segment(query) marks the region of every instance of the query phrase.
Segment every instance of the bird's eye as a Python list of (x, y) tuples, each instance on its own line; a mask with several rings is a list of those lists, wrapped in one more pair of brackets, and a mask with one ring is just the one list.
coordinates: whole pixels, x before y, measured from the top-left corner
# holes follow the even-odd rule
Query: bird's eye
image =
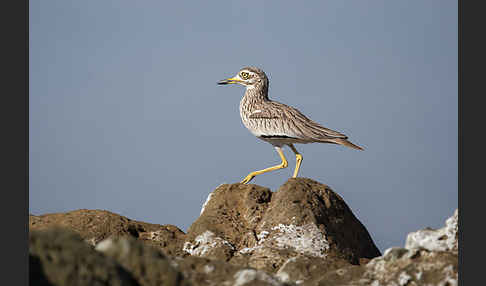
[(242, 78), (246, 80), (247, 79), (251, 76), (249, 76), (249, 73), (245, 72), (241, 72), (241, 74), (240, 74)]

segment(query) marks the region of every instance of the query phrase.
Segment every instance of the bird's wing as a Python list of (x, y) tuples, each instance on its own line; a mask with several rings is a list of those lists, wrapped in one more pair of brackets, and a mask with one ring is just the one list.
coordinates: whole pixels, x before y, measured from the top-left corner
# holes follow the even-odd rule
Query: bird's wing
[(281, 118), (281, 114), (278, 112), (272, 111), (274, 110), (264, 109), (263, 107), (260, 109), (254, 109), (249, 116), (250, 119), (277, 119)]
[(322, 140), (338, 138), (346, 139), (348, 137), (341, 133), (324, 127), (308, 118), (297, 109), (275, 101), (270, 101), (255, 110), (249, 117), (252, 118), (268, 119), (275, 121), (274, 126), (278, 126), (284, 134), (308, 140)]

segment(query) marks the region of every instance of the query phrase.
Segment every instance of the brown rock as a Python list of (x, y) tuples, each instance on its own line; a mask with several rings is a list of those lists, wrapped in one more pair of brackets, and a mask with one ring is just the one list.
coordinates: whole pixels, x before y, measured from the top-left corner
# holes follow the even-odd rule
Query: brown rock
[(45, 214), (39, 216), (29, 215), (29, 230), (44, 230), (53, 227), (60, 227), (67, 228), (76, 232), (90, 244), (95, 245), (102, 240), (111, 237), (130, 236), (160, 248), (168, 255), (183, 255), (182, 248), (182, 244), (185, 238), (185, 234), (178, 228), (172, 225), (161, 225), (135, 221), (111, 212), (102, 210), (91, 210), (83, 209), (62, 213)]
[[(303, 286), (336, 286), (367, 285), (367, 286), (371, 285), (370, 280), (366, 279), (360, 280), (365, 272), (366, 269), (361, 266), (352, 265), (329, 272), (325, 273), (316, 281), (309, 281), (303, 284)], [(362, 282), (364, 284), (358, 284)]]
[(276, 273), (279, 268), (289, 259), (298, 255), (293, 250), (269, 247), (257, 247), (248, 252), (243, 254), (239, 251), (235, 257), (230, 261), (235, 264), (237, 263), (245, 265), (271, 273)]
[(44, 231), (31, 231), (29, 234), (29, 269), (30, 273), (29, 280), (29, 285), (54, 285), (59, 286), (66, 285), (84, 285), (88, 286), (115, 285), (139, 285), (130, 274), (112, 259), (106, 257), (94, 250), (92, 246), (88, 245), (79, 235), (66, 229), (54, 228)]
[[(191, 252), (203, 257), (211, 257), (226, 260), (230, 259), (235, 249), (239, 249), (254, 245), (256, 241), (254, 230), (261, 219), (272, 194), (269, 189), (254, 185), (234, 184), (225, 184), (220, 186), (210, 194), (210, 199), (204, 207), (204, 210), (199, 218), (188, 228), (186, 241), (191, 244), (185, 244), (187, 251), (191, 246)], [(196, 248), (207, 248), (208, 244), (212, 248), (222, 248), (221, 251), (213, 250), (218, 255), (211, 255), (205, 250)], [(196, 241), (207, 241), (203, 244)], [(208, 241), (208, 238), (215, 241)]]
[(323, 273), (327, 273), (337, 269), (350, 266), (349, 262), (343, 259), (335, 258), (326, 258), (312, 257), (300, 255), (290, 258), (286, 261), (283, 264), (277, 272), (276, 275), (281, 281), (293, 281), (299, 284), (304, 283), (303, 285), (315, 285), (322, 277)]
[(121, 237), (109, 238), (101, 242), (96, 246), (96, 250), (100, 251), (105, 255), (114, 259), (128, 271), (141, 286), (189, 286), (190, 284), (183, 276), (180, 272), (173, 267), (169, 258), (164, 255), (161, 251), (154, 247), (143, 243), (129, 236)]
[(173, 261), (173, 263), (178, 270), (184, 273), (186, 279), (188, 279), (194, 286), (205, 286), (212, 285), (217, 286), (221, 285), (236, 286), (250, 285), (253, 286), (276, 286), (295, 285), (287, 283), (281, 281), (276, 277), (263, 271), (229, 263), (224, 261), (205, 258), (192, 256), (185, 257), (176, 257)]
[[(402, 286), (407, 285), (411, 286), (422, 285), (457, 285), (458, 281), (458, 210), (456, 209), (452, 217), (448, 218), (444, 227), (436, 230), (428, 228), (410, 233), (407, 237), (405, 248), (396, 247), (387, 249), (383, 256), (374, 258), (362, 266), (345, 267), (334, 271), (329, 272), (322, 276), (317, 285), (323, 286), (331, 285), (335, 286), (354, 285), (398, 285)], [(306, 283), (302, 285), (316, 285)]]
[[(175, 226), (151, 224), (132, 220), (106, 211), (96, 210), (80, 210), (64, 213), (30, 216), (30, 285), (189, 285), (301, 285), (306, 286), (329, 285), (457, 285), (458, 269), (458, 210), (446, 222), (446, 226), (436, 230), (428, 228), (409, 234), (405, 248), (389, 248), (382, 257), (379, 252), (365, 228), (356, 218), (340, 196), (332, 191), (329, 187), (309, 179), (299, 178), (289, 180), (273, 194), (269, 189), (254, 185), (232, 184), (221, 185), (209, 196), (200, 216), (190, 227), (187, 235)], [(82, 237), (57, 227), (68, 228), (77, 232)], [(91, 246), (96, 245), (97, 253)]]
[(173, 256), (182, 256), (186, 255), (182, 250), (182, 246), (186, 236), (184, 232), (177, 227), (176, 226), (167, 224), (168, 225), (151, 225), (159, 227), (153, 230), (140, 231), (138, 239), (141, 241), (157, 247), (163, 251), (166, 255)]
[[(216, 259), (229, 260), (232, 264), (243, 265), (273, 273), (277, 272), (287, 260), (293, 257), (300, 256), (311, 261), (333, 262), (337, 265), (344, 261), (358, 265), (360, 258), (371, 258), (381, 255), (363, 225), (356, 218), (340, 196), (333, 192), (329, 187), (309, 179), (299, 178), (289, 180), (273, 194), (269, 189), (255, 185), (231, 184), (221, 185), (211, 194), (200, 216), (189, 228), (183, 250), (192, 255)], [(320, 270), (335, 268), (324, 267)]]
[(204, 257), (226, 261), (232, 256), (235, 250), (234, 246), (230, 243), (222, 238), (217, 236), (212, 232), (208, 230), (194, 238), (194, 242), (187, 241), (184, 244), (183, 250), (191, 255), (195, 256)]
[(402, 248), (391, 248), (386, 251), (384, 256), (378, 257), (371, 260), (367, 265), (351, 268), (349, 267), (336, 270), (326, 274), (320, 280), (317, 285), (322, 286), (367, 285), (430, 285), (457, 285), (458, 273), (458, 256), (452, 252), (440, 251), (431, 251), (424, 249), (416, 249), (410, 250)]
[(261, 222), (256, 230), (257, 232), (268, 231), (281, 225), (288, 225), (302, 226), (315, 225), (323, 235), (329, 244), (329, 252), (346, 259), (354, 264), (358, 264), (360, 258), (372, 258), (381, 255), (380, 252), (373, 242), (367, 230), (355, 216), (341, 197), (327, 186), (319, 183), (310, 179), (298, 178), (291, 178), (274, 193), (270, 204)]

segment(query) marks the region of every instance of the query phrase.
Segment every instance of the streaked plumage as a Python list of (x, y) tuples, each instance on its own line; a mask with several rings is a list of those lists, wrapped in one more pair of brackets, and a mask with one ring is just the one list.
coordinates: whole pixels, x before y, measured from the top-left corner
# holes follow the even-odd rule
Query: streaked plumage
[(293, 145), (295, 143), (307, 144), (316, 142), (321, 143), (329, 143), (343, 145), (355, 149), (362, 150), (362, 148), (348, 141), (347, 136), (339, 132), (324, 127), (318, 123), (308, 118), (298, 110), (287, 105), (268, 99), (268, 90), (269, 82), (265, 73), (260, 69), (253, 67), (245, 67), (240, 70), (236, 76), (219, 82), (219, 84), (224, 84), (237, 83), (246, 86), (246, 92), (240, 103), (240, 115), (243, 123), (250, 132), (259, 138), (273, 145), (277, 150), (282, 160), (281, 165), (250, 173), (242, 182), (247, 183), (256, 175), (275, 170), (287, 167), (287, 162), (281, 150), (284, 145), (288, 145), (297, 157), (297, 162), (293, 177), (297, 176), (302, 158)]

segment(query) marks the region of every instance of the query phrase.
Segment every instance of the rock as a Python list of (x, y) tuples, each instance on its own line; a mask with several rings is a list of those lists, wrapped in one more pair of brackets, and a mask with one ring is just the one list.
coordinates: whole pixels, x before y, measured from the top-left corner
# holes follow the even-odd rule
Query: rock
[(51, 284), (45, 274), (43, 269), (41, 260), (37, 256), (29, 255), (29, 285), (44, 286), (51, 286), (54, 284)]
[(408, 234), (405, 248), (397, 247), (387, 249), (382, 257), (365, 228), (353, 214), (342, 198), (327, 186), (309, 179), (290, 179), (275, 192), (257, 185), (225, 184), (218, 187), (208, 197), (202, 208), (200, 217), (193, 223), (186, 234), (175, 226), (151, 224), (132, 220), (106, 211), (94, 210), (79, 210), (70, 212), (29, 217), (30, 227), (29, 273), (31, 285), (227, 285), (301, 285), (305, 286), (332, 285), (338, 286), (351, 285), (457, 285), (458, 271), (458, 210), (446, 222), (445, 227), (435, 230), (429, 228)]
[(215, 259), (227, 260), (228, 257), (231, 257), (235, 249), (229, 242), (217, 236), (212, 232), (208, 230), (197, 236), (194, 240), (194, 244), (188, 241), (183, 245), (183, 250), (189, 254), (195, 256), (203, 257), (207, 257)]
[(86, 286), (109, 285), (139, 285), (130, 274), (120, 266), (113, 260), (104, 256), (96, 251), (89, 245), (76, 233), (62, 229), (54, 228), (47, 231), (31, 231), (29, 235), (29, 261), (30, 281), (29, 285), (88, 285)]
[(349, 262), (343, 259), (324, 259), (316, 257), (300, 256), (295, 256), (287, 259), (277, 272), (276, 275), (281, 281), (288, 282), (292, 281), (298, 284), (305, 283), (310, 285), (317, 282), (322, 277), (323, 273), (327, 273), (340, 268), (350, 266)]
[(340, 268), (336, 270), (329, 272), (324, 273), (321, 277), (312, 281), (307, 281), (300, 285), (305, 286), (356, 286), (354, 285), (366, 286), (370, 285), (375, 286), (380, 286), (380, 284), (376, 284), (372, 285), (368, 279), (364, 279), (362, 278), (365, 271), (365, 267), (353, 265), (348, 266)]
[(172, 266), (170, 260), (162, 253), (152, 246), (143, 244), (142, 242), (138, 241), (131, 237), (125, 237), (109, 238), (98, 243), (95, 249), (112, 258), (125, 268), (135, 279), (141, 286), (158, 285), (170, 286), (183, 285), (185, 286), (190, 285), (188, 281), (184, 279), (183, 275)]
[(178, 228), (172, 225), (163, 225), (153, 224), (131, 220), (125, 217), (103, 210), (90, 210), (83, 209), (64, 213), (59, 213), (47, 214), (39, 216), (29, 215), (29, 228), (32, 230), (44, 230), (53, 227), (62, 227), (67, 228), (76, 232), (90, 244), (95, 245), (99, 242), (109, 237), (131, 236), (144, 242), (160, 248), (168, 255), (183, 255), (182, 248), (182, 244), (185, 238), (185, 234)]
[(327, 186), (310, 179), (298, 178), (291, 178), (274, 193), (270, 205), (256, 230), (259, 234), (263, 231), (286, 233), (292, 233), (291, 229), (305, 228), (312, 231), (315, 235), (320, 232), (319, 240), (311, 241), (303, 238), (299, 243), (299, 247), (288, 245), (298, 251), (310, 252), (315, 251), (313, 256), (326, 255), (331, 253), (343, 257), (354, 264), (359, 264), (359, 258), (371, 258), (381, 255), (378, 249), (373, 242), (368, 232), (351, 211), (342, 198)]
[(457, 285), (458, 260), (456, 255), (448, 252), (437, 252), (425, 250), (405, 250), (401, 249), (397, 255), (393, 249), (389, 251), (382, 257), (373, 259), (365, 266), (365, 272), (362, 278), (370, 280), (370, 285), (374, 283), (380, 285), (389, 285), (394, 284), (402, 286), (405, 285)]
[(340, 196), (335, 193), (327, 186), (309, 179), (297, 178), (289, 180), (274, 193), (267, 188), (254, 185), (234, 184), (225, 184), (220, 186), (210, 194), (199, 217), (188, 230), (183, 250), (192, 255), (230, 261), (234, 264), (244, 265), (272, 273), (277, 272), (282, 265), (292, 257), (301, 256), (311, 259), (320, 258), (324, 262), (346, 261), (351, 264), (359, 264), (359, 260), (363, 258), (370, 259), (380, 255), (368, 232), (356, 218)]
[(182, 272), (191, 283), (196, 286), (203, 286), (212, 285), (217, 286), (252, 285), (269, 285), (277, 286), (294, 285), (296, 284), (280, 281), (278, 277), (260, 270), (232, 264), (224, 261), (194, 256), (189, 256), (185, 257), (176, 257), (173, 261), (173, 263), (178, 270)]
[[(254, 245), (256, 241), (254, 230), (262, 218), (265, 210), (272, 196), (270, 189), (254, 185), (234, 184), (225, 184), (220, 186), (210, 194), (210, 199), (206, 202), (201, 215), (190, 227), (187, 232), (186, 240), (194, 246), (196, 238), (209, 230), (214, 238), (219, 238), (229, 243), (236, 249), (240, 249)], [(231, 256), (230, 252), (224, 259), (228, 260)]]
[(366, 266), (355, 266), (342, 268), (325, 274), (317, 284), (304, 283), (303, 285), (335, 286), (354, 285), (410, 285), (457, 285), (458, 273), (458, 261), (457, 256), (449, 252), (433, 252), (423, 249), (408, 250), (401, 247), (400, 251), (392, 250), (387, 252), (384, 256), (372, 259)]
[[(409, 234), (407, 239), (406, 248), (402, 248), (396, 247), (387, 249), (383, 256), (377, 257), (373, 259), (363, 266), (346, 267), (326, 273), (317, 284), (309, 284), (305, 283), (302, 285), (317, 285), (324, 286), (331, 285), (335, 286), (346, 285), (407, 285), (411, 286), (418, 285), (457, 285), (458, 281), (457, 220), (458, 211), (456, 210), (453, 216), (446, 221), (446, 226), (436, 231), (420, 231)], [(447, 239), (436, 239), (442, 235), (447, 232)], [(449, 241), (443, 244), (442, 240)]]
[(250, 285), (275, 285), (273, 286), (284, 285), (281, 282), (265, 272), (253, 269), (242, 269), (237, 272), (233, 275), (234, 281), (231, 285), (237, 286)]
[(418, 248), (424, 248), (431, 251), (458, 251), (458, 209), (456, 209), (452, 217), (446, 220), (446, 226), (437, 230), (428, 228), (424, 229), (408, 234), (406, 241), (405, 248), (409, 249)]

